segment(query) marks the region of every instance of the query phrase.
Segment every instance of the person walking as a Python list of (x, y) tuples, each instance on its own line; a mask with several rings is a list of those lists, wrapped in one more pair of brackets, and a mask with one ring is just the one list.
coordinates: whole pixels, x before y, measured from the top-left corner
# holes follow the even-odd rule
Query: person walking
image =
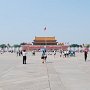
[(41, 59), (43, 60), (42, 63), (46, 63), (47, 56), (46, 51), (45, 49), (42, 54)]
[(60, 50), (60, 57), (62, 57), (62, 50)]
[(56, 55), (56, 51), (54, 49), (54, 59)]
[(17, 53), (17, 57), (19, 53), (19, 52), (18, 50)]
[(87, 57), (88, 51), (86, 49), (84, 52), (85, 63), (87, 59)]
[(65, 59), (67, 57), (67, 53), (65, 49), (64, 54)]
[(23, 56), (23, 64), (26, 64), (26, 57), (27, 59), (26, 55), (26, 53), (27, 55), (26, 50), (23, 50), (22, 54)]

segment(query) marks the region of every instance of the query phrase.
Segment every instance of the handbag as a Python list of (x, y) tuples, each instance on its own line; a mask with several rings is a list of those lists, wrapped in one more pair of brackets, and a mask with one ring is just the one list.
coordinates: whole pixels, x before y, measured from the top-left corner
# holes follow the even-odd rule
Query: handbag
[(44, 56), (41, 56), (41, 59), (44, 59)]

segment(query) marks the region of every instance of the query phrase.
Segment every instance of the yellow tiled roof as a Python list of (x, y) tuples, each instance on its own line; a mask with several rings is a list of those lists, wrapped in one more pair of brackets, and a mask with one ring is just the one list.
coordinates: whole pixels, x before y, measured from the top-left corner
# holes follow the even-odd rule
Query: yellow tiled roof
[(35, 40), (55, 40), (55, 37), (35, 37), (34, 41)]

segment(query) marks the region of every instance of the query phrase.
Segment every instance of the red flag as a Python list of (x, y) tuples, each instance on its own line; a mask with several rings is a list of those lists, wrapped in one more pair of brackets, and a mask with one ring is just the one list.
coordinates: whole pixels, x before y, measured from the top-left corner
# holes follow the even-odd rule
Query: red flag
[(45, 26), (44, 31), (46, 31), (46, 27)]

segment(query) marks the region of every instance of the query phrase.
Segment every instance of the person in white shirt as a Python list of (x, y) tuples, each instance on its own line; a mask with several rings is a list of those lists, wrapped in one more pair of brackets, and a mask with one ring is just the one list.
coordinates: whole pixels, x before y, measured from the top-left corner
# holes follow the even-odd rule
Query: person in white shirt
[(67, 53), (68, 52), (64, 51), (64, 57), (66, 58)]
[(54, 49), (54, 57), (55, 59), (56, 52)]
[(23, 64), (26, 64), (26, 53), (27, 55), (26, 50), (23, 50), (22, 54), (23, 56)]
[(66, 56), (69, 57), (69, 51), (67, 49), (66, 53)]

